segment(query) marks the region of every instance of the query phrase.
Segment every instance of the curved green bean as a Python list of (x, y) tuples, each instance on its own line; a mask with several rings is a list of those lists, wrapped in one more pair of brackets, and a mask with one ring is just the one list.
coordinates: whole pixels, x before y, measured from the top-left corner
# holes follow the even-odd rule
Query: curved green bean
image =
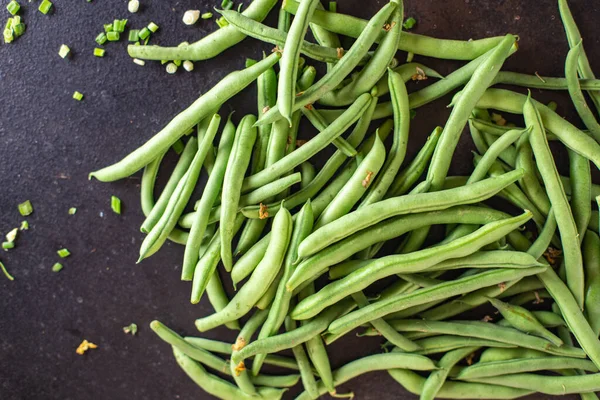
[[(301, 373), (302, 385), (304, 389), (308, 394), (311, 399), (317, 399), (319, 395), (317, 388), (317, 383), (314, 375), (312, 371), (312, 367), (302, 344), (292, 347), (292, 351), (299, 367), (300, 373)], [(297, 329), (296, 322), (290, 318), (286, 318), (285, 323), (286, 331), (290, 332)]]
[(99, 180), (105, 182), (113, 181), (127, 177), (142, 168), (167, 149), (201, 120), (209, 115), (215, 109), (245, 88), (266, 70), (278, 62), (280, 55), (275, 53), (246, 69), (233, 72), (228, 75), (207, 92), (200, 96), (195, 102), (169, 122), (163, 129), (144, 144), (117, 163), (94, 172), (90, 173), (90, 178), (94, 177)]
[(583, 245), (583, 252), (585, 271), (586, 282), (585, 303), (585, 311), (590, 325), (593, 331), (600, 335), (600, 239), (597, 233), (588, 230), (585, 234)]
[(477, 351), (478, 347), (472, 346), (453, 350), (445, 354), (438, 362), (439, 369), (430, 373), (423, 386), (420, 398), (422, 400), (431, 400), (435, 399), (437, 394), (443, 386), (450, 371), (454, 366), (464, 358)]
[(535, 391), (541, 393), (553, 395), (564, 395), (578, 393), (596, 392), (600, 391), (600, 374), (596, 374), (569, 376), (549, 376), (525, 373), (519, 373), (517, 374), (503, 375), (499, 376), (475, 378), (469, 379), (469, 381), (499, 385)]
[(482, 339), (450, 335), (440, 335), (421, 339), (415, 342), (422, 348), (415, 353), (424, 355), (448, 352), (457, 349), (469, 347), (489, 347), (505, 349), (508, 348), (516, 348), (518, 346), (499, 342), (494, 340)]
[[(251, 339), (256, 330), (263, 324), (267, 316), (267, 312), (263, 310), (257, 310), (250, 318), (243, 327), (237, 337), (235, 343), (232, 347), (232, 357), (240, 350), (251, 341)], [(256, 395), (257, 393), (251, 378), (246, 369), (244, 362), (236, 363), (230, 360), (230, 372), (235, 382), (242, 392), (251, 395)]]
[(570, 203), (575, 223), (578, 233), (578, 238), (580, 243), (584, 240), (585, 233), (588, 228), (591, 218), (592, 211), (591, 204), (592, 199), (591, 194), (592, 178), (590, 165), (590, 161), (569, 149), (570, 182), (572, 195)]

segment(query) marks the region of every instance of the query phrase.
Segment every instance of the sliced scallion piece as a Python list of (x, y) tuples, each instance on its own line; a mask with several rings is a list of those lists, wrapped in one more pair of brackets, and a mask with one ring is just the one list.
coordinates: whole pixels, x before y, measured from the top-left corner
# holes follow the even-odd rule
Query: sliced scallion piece
[(138, 65), (143, 66), (145, 65), (145, 61), (140, 59), (135, 58), (134, 57), (133, 62)]
[(215, 21), (220, 28), (222, 28), (228, 25), (229, 24), (225, 18), (224, 17), (220, 17)]
[(7, 251), (14, 248), (15, 246), (14, 242), (3, 242), (2, 244), (2, 248), (6, 251)]
[(63, 44), (62, 44), (59, 50), (59, 53), (58, 53), (60, 57), (65, 58), (69, 55), (71, 50), (70, 49), (67, 45)]
[(140, 30), (132, 29), (129, 32), (129, 36), (128, 40), (131, 42), (137, 42), (139, 39), (139, 34)]
[(24, 220), (24, 222), (23, 220), (19, 229), (22, 230), (28, 230), (29, 228), (29, 226), (28, 221)]
[(225, 10), (229, 10), (233, 8), (234, 4), (232, 0), (222, 0), (221, 7), (221, 8)]
[(194, 70), (194, 65), (192, 61), (187, 60), (183, 62), (183, 68), (188, 72), (190, 72)]
[(200, 11), (198, 10), (188, 10), (184, 13), (183, 20), (184, 24), (188, 25), (192, 25), (196, 23), (198, 20), (200, 16)]
[(175, 74), (178, 68), (176, 64), (172, 62), (171, 62), (169, 63), (168, 63), (166, 68), (166, 72), (170, 74)]
[(38, 10), (42, 13), (46, 15), (51, 9), (53, 5), (53, 4), (51, 1), (47, 0), (43, 0), (40, 4), (38, 8)]
[(61, 271), (63, 269), (63, 265), (60, 263), (55, 263), (52, 268), (52, 272), (56, 272), (54, 273)]
[(151, 33), (149, 29), (145, 27), (141, 29), (138, 34), (140, 39), (143, 40), (149, 37)]
[(14, 16), (15, 15), (19, 12), (20, 8), (20, 4), (15, 0), (11, 0), (7, 6), (7, 9), (10, 14)]
[(31, 200), (26, 200), (26, 201), (18, 205), (19, 213), (23, 216), (27, 216), (33, 213), (33, 207), (30, 201)]
[(152, 33), (158, 32), (159, 26), (153, 22), (150, 22), (147, 27)]
[(95, 48), (93, 54), (97, 57), (104, 57), (105, 53), (105, 49), (99, 48)]
[(111, 31), (106, 34), (108, 41), (118, 41), (120, 38), (120, 34), (119, 32)]
[(65, 248), (58, 250), (57, 253), (60, 256), (58, 257), (65, 258), (67, 257), (71, 254), (69, 250)]
[(204, 19), (209, 19), (213, 17), (213, 14), (211, 12), (208, 12), (201, 14), (201, 18)]
[(78, 91), (75, 91), (73, 94), (73, 98), (78, 101), (82, 101), (84, 96), (83, 95), (83, 94)]
[(111, 195), (111, 207), (114, 213), (115, 212), (117, 214), (121, 214), (121, 200), (117, 197), (113, 195), (112, 197)]
[(136, 13), (139, 10), (140, 4), (138, 0), (130, 0), (128, 3), (128, 11), (132, 13)]
[(102, 32), (96, 37), (95, 41), (100, 45), (103, 45), (108, 40), (106, 34), (103, 32)]

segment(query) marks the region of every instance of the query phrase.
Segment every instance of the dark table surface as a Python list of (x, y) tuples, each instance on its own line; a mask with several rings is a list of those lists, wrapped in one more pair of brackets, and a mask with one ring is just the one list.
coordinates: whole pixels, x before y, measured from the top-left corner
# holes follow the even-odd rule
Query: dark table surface
[[(45, 16), (37, 12), (35, 4), (22, 1), (27, 32), (12, 44), (0, 44), (0, 91), (4, 100), (0, 112), (0, 232), (5, 233), (22, 222), (16, 204), (30, 198), (36, 211), (28, 219), (30, 230), (20, 233), (15, 250), (0, 253), (0, 259), (15, 277), (13, 283), (0, 276), (0, 399), (179, 399), (210, 398), (184, 375), (174, 361), (169, 347), (156, 338), (147, 324), (157, 318), (181, 333), (195, 334), (193, 320), (212, 311), (205, 298), (198, 306), (189, 304), (190, 284), (179, 281), (183, 248), (169, 243), (159, 253), (139, 265), (135, 264), (143, 235), (138, 230), (143, 219), (139, 205), (139, 175), (110, 184), (87, 180), (87, 173), (120, 159), (158, 131), (161, 127), (228, 72), (242, 67), (247, 56), (256, 58), (271, 47), (249, 39), (212, 60), (196, 63), (195, 71), (168, 75), (159, 63), (147, 63), (144, 68), (133, 64), (125, 52), (126, 41), (106, 45), (106, 58), (93, 58), (94, 38), (105, 23), (117, 18), (129, 18), (131, 26), (139, 28), (154, 20), (161, 27), (151, 43), (174, 45), (184, 40), (195, 41), (216, 27), (213, 21), (202, 21), (190, 28), (180, 22), (185, 9), (207, 10), (221, 2), (216, 0), (142, 1), (142, 9), (135, 15), (128, 14), (126, 0), (56, 1), (54, 13)], [(562, 76), (567, 45), (555, 1), (490, 0), (407, 1), (405, 15), (417, 17), (415, 32), (443, 38), (465, 39), (510, 33), (520, 34), (520, 51), (506, 62), (505, 70)], [(572, 9), (583, 35), (590, 62), (600, 70), (599, 26), (600, 6), (594, 0), (572, 0)], [(359, 399), (412, 398), (385, 373), (372, 373), (346, 384), (341, 392), (352, 389)], [(448, 117), (449, 96), (420, 110), (412, 124), (409, 156), (413, 156), (429, 132)], [(378, 349), (381, 339), (349, 337), (331, 346), (332, 364), (337, 366)], [(367, 17), (384, 4), (384, 0), (338, 0), (339, 11)], [(471, 142), (465, 135), (455, 158), (453, 173), (467, 173), (471, 167)], [(574, 113), (565, 94), (534, 90), (533, 95), (541, 101), (557, 100), (560, 113), (573, 120)], [(225, 107), (238, 109), (237, 117), (255, 110), (254, 92), (251, 88)], [(445, 74), (458, 67), (461, 63), (415, 58)], [(60, 273), (52, 273), (51, 266), (59, 260), (56, 251), (64, 246), (72, 252)], [(83, 338), (99, 346), (82, 357), (74, 352)], [(231, 330), (216, 329), (205, 336), (230, 341), (236, 336)], [(110, 195), (117, 195), (123, 202), (123, 215), (115, 215), (110, 208)], [(57, 55), (62, 43), (70, 45), (74, 57), (64, 60)], [(136, 322), (140, 328), (137, 336), (124, 335), (121, 327)], [(71, 99), (75, 89), (86, 95), (83, 103)], [(77, 207), (77, 215), (68, 215), (69, 207)], [(564, 167), (564, 156), (557, 161)]]

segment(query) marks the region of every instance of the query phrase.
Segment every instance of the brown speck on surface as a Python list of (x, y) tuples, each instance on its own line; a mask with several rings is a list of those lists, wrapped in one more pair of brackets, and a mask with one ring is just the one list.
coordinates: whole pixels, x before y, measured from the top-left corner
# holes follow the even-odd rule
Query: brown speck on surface
[(544, 302), (544, 301), (545, 300), (540, 297), (538, 292), (536, 291), (534, 291), (534, 296), (535, 294), (536, 300), (532, 303), (536, 304), (540, 304)]
[(518, 15), (515, 15), (514, 18), (515, 21), (518, 21), (522, 18)]
[(493, 317), (492, 317), (488, 315), (487, 315), (483, 317), (481, 321), (484, 322), (489, 322), (493, 321)]
[(367, 171), (367, 174), (365, 178), (362, 182), (362, 186), (365, 188), (367, 188), (369, 185), (371, 181), (373, 174), (373, 172), (371, 171)]
[(304, 91), (301, 91), (297, 93), (296, 96), (296, 97), (300, 96), (304, 94)]
[(246, 344), (246, 340), (245, 339), (240, 337), (236, 340), (235, 344), (232, 345), (232, 350), (234, 351), (238, 351), (244, 348)]
[(420, 81), (428, 79), (428, 78), (424, 70), (419, 67), (416, 67), (416, 73), (411, 76), (411, 80), (416, 81)]
[(269, 111), (270, 109), (270, 107), (269, 106), (265, 106), (262, 110), (262, 112), (263, 114)]
[(307, 143), (307, 141), (306, 140), (298, 139), (297, 141), (296, 139), (296, 144), (297, 148), (298, 148)]
[(95, 344), (88, 341), (84, 339), (81, 343), (76, 350), (76, 353), (80, 355), (84, 355), (86, 351), (88, 351), (90, 349), (96, 349), (98, 346)]
[(466, 361), (469, 366), (473, 364), (474, 359), (475, 355), (475, 353), (471, 353), (470, 355), (465, 358)]
[(498, 285), (501, 290), (501, 292), (504, 292), (506, 289), (506, 283), (503, 282), (499, 284)]
[(261, 203), (260, 202), (259, 209), (259, 218), (261, 219), (265, 219), (269, 217), (268, 208), (265, 204)]
[(337, 58), (340, 59), (343, 57), (344, 53), (344, 49), (342, 47), (338, 47), (337, 50)]
[(241, 373), (246, 370), (245, 364), (242, 360), (234, 369), (236, 376), (240, 376)]
[(304, 107), (309, 110), (313, 110), (313, 106), (312, 104), (308, 104)]
[(557, 260), (557, 259), (561, 254), (562, 256), (562, 251), (551, 247), (549, 247), (543, 255), (546, 260), (552, 265), (556, 264)]

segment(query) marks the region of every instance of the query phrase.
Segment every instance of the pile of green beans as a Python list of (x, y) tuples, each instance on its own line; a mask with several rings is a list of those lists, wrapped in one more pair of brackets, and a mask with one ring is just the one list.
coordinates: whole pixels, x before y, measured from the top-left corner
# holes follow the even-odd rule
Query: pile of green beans
[[(155, 60), (202, 60), (213, 57), (248, 37), (276, 46), (272, 54), (231, 73), (179, 114), (145, 144), (115, 164), (89, 174), (104, 183), (122, 179), (144, 168), (141, 184), (142, 232), (147, 235), (140, 248), (140, 261), (156, 253), (167, 239), (185, 246), (180, 279), (191, 282), (191, 304), (199, 303), (205, 292), (216, 312), (196, 318), (195, 325), (200, 332), (226, 327), (239, 332), (234, 343), (181, 336), (157, 320), (149, 324), (158, 337), (171, 346), (179, 367), (206, 392), (221, 399), (281, 399), (287, 387), (303, 385), (298, 399), (315, 399), (327, 393), (341, 398), (354, 395), (338, 387), (361, 374), (384, 370), (407, 391), (427, 400), (438, 398), (517, 398), (537, 392), (553, 395), (580, 394), (583, 399), (596, 399), (600, 386), (600, 253), (600, 185), (593, 183), (594, 169), (600, 168), (600, 124), (592, 109), (600, 110), (600, 80), (596, 80), (566, 0), (557, 1), (570, 49), (565, 56), (565, 77), (544, 77), (500, 70), (517, 49), (518, 36), (512, 35), (465, 41), (438, 39), (403, 31), (404, 1), (390, 0), (368, 21), (325, 9), (319, 0), (284, 0), (276, 28), (262, 23), (277, 1), (255, 0), (242, 12), (217, 10), (229, 24), (197, 42), (176, 47), (129, 46), (131, 57)], [(408, 144), (427, 133), (411, 128), (412, 111), (454, 91), (452, 111), (443, 128), (437, 126), (411, 161)], [(331, 345), (358, 327), (361, 337), (381, 337), (383, 350), (340, 366), (330, 363)], [(586, 129), (581, 130), (529, 95), (491, 87), (498, 84), (567, 92)], [(227, 101), (257, 82), (257, 115), (230, 115), (222, 125), (219, 110)], [(473, 170), (469, 176), (450, 176), (454, 153), (467, 126), (474, 145)], [(423, 64), (408, 61), (398, 66), (398, 50), (413, 54), (468, 62), (445, 77)], [(181, 139), (186, 143), (165, 187), (155, 200), (155, 180), (171, 146)], [(559, 175), (555, 150), (568, 152), (569, 176)], [(309, 141), (298, 141), (300, 123), (305, 116), (315, 130)], [(275, 366), (292, 372), (284, 375), (263, 374), (263, 366)], [(209, 177), (198, 198), (194, 198), (203, 168)], [(336, 151), (323, 164), (317, 157), (327, 147)], [(435, 78), (432, 84), (415, 87), (410, 81)], [(306, 63), (323, 63), (323, 75)], [(518, 115), (509, 124), (499, 112)], [(275, 354), (290, 349), (294, 357)], [(318, 43), (309, 42), (309, 30)]]

